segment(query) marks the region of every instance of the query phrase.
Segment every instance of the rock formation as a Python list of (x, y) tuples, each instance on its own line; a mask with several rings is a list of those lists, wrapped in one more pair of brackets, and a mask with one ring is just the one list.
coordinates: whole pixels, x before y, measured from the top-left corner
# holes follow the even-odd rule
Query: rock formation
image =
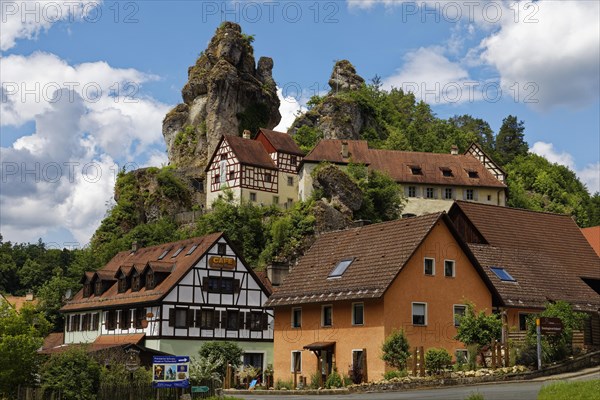
[(375, 122), (366, 110), (362, 109), (360, 103), (350, 93), (360, 89), (365, 83), (364, 79), (357, 74), (353, 65), (347, 60), (337, 61), (329, 80), (330, 91), (319, 104), (295, 120), (288, 132), (293, 135), (302, 127), (307, 127), (316, 130), (320, 136), (326, 139), (360, 139), (363, 131), (368, 128), (374, 128)]
[(253, 37), (243, 34), (239, 25), (231, 22), (225, 22), (217, 30), (206, 49), (188, 71), (188, 81), (182, 89), (182, 96), (184, 103), (178, 105), (165, 116), (163, 123), (163, 135), (167, 145), (168, 155), (170, 163), (189, 176), (203, 175), (203, 170), (212, 152), (223, 134), (240, 134), (245, 128), (255, 132), (261, 127), (271, 129), (279, 123), (281, 116), (278, 109), (280, 104), (272, 74), (273, 62), (271, 58), (261, 57), (256, 66), (252, 45)]

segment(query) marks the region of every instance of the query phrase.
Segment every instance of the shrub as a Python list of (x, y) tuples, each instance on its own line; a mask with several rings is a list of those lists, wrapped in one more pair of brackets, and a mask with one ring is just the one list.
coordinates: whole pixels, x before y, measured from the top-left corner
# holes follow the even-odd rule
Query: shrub
[(325, 388), (329, 389), (332, 388), (339, 388), (343, 386), (343, 382), (341, 377), (338, 372), (334, 369), (330, 375), (328, 377), (325, 383)]
[(473, 393), (469, 395), (465, 400), (485, 400), (483, 395), (480, 393)]
[(382, 360), (392, 367), (399, 369), (405, 368), (406, 364), (406, 360), (410, 357), (410, 347), (407, 339), (403, 331), (394, 330), (385, 340), (382, 346)]
[(198, 352), (199, 356), (206, 359), (223, 359), (224, 361), (220, 367), (215, 371), (223, 378), (226, 374), (227, 364), (231, 364), (233, 368), (240, 366), (243, 353), (242, 348), (234, 342), (224, 341), (210, 341), (202, 344)]
[(389, 380), (395, 378), (403, 378), (408, 376), (408, 372), (405, 370), (392, 370), (384, 373), (384, 379)]
[(310, 383), (308, 386), (312, 389), (318, 389), (320, 386), (320, 382), (321, 376), (319, 372), (317, 371), (316, 371), (310, 375)]
[(60, 391), (62, 395), (62, 399), (69, 400), (94, 400), (99, 389), (101, 368), (97, 362), (88, 355), (84, 349), (80, 348), (74, 348), (51, 356), (41, 369), (41, 382), (44, 393), (55, 391)]
[(428, 372), (432, 374), (436, 374), (441, 372), (449, 366), (452, 362), (452, 358), (448, 351), (443, 349), (430, 348), (432, 349), (428, 349), (425, 355), (425, 366)]
[(294, 389), (293, 386), (293, 381), (291, 380), (285, 381), (278, 379), (275, 384), (274, 388), (276, 389), (274, 390), (280, 390), (285, 389), (290, 390)]

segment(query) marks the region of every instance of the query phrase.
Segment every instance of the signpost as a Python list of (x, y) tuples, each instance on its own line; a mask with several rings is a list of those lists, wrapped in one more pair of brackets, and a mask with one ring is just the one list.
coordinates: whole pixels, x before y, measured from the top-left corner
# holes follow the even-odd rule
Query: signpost
[(187, 388), (190, 386), (189, 377), (189, 364), (190, 360), (189, 356), (153, 356), (153, 388)]
[(537, 347), (538, 370), (541, 370), (542, 366), (541, 345), (541, 335), (556, 335), (561, 333), (563, 329), (563, 325), (560, 318), (544, 317), (536, 318)]

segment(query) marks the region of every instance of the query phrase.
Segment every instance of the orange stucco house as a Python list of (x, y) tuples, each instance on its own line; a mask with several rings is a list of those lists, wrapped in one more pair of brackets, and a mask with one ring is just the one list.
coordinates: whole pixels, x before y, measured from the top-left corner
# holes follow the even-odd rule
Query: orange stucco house
[(452, 354), (466, 351), (463, 344), (453, 339), (456, 333), (455, 315), (463, 312), (467, 303), (473, 303), (476, 309), (491, 312), (497, 295), (486, 274), (481, 268), (445, 213), (438, 213), (322, 234), (269, 299), (268, 306), (274, 308), (275, 316), (274, 341), (274, 363), (275, 379), (290, 380), (295, 373), (309, 380), (320, 373), (324, 379), (336, 366), (339, 373), (347, 374), (353, 366), (362, 366), (363, 380), (379, 380), (388, 368), (381, 358), (381, 347), (384, 340), (394, 329), (404, 329), (411, 347), (444, 348)]

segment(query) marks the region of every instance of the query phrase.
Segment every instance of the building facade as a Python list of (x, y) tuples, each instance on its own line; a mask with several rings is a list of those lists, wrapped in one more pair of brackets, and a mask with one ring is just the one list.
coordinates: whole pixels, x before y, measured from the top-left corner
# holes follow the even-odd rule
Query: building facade
[(381, 359), (381, 347), (386, 337), (395, 330), (404, 330), (411, 347), (444, 348), (457, 357), (466, 358), (466, 347), (455, 339), (457, 316), (464, 312), (468, 303), (473, 303), (476, 309), (491, 312), (494, 294), (486, 276), (476, 263), (444, 212), (352, 229), (322, 234), (290, 273), (281, 286), (275, 289), (267, 304), (275, 309), (275, 379), (289, 380), (295, 373), (311, 379), (316, 374), (325, 380), (335, 366), (340, 374), (349, 374), (359, 368), (362, 380), (379, 380), (388, 369)]
[(298, 200), (298, 166), (303, 158), (303, 154), (289, 134), (264, 129), (260, 129), (255, 138), (251, 140), (249, 131), (245, 131), (244, 137), (240, 137), (227, 135), (223, 137), (217, 146), (206, 169), (207, 195), (207, 206), (210, 208), (216, 199), (223, 196), (226, 189), (231, 191), (236, 202), (250, 202), (266, 206), (275, 205), (285, 208), (291, 207)]
[(106, 266), (95, 272), (87, 272), (82, 280), (84, 287), (61, 310), (65, 317), (64, 344), (105, 342), (109, 336), (112, 342), (127, 341), (135, 337), (137, 345), (173, 355), (195, 355), (203, 341), (224, 340), (236, 342), (244, 351), (244, 362), (263, 369), (273, 362), (273, 312), (264, 306), (270, 292), (248, 265), (236, 254), (223, 234), (218, 233), (172, 243), (118, 253)]
[(299, 171), (300, 186), (299, 191), (299, 198), (304, 201), (311, 196), (313, 188), (312, 173), (320, 162), (329, 162), (344, 168), (350, 163), (364, 164), (367, 168), (385, 173), (402, 186), (404, 194), (408, 200), (402, 213), (406, 216), (413, 216), (442, 211), (447, 211), (455, 200), (463, 200), (496, 205), (505, 206), (506, 202), (507, 188), (505, 182), (505, 173), (475, 144), (471, 145), (464, 154), (458, 154), (456, 147), (448, 154), (413, 152), (370, 149), (366, 141), (354, 140), (321, 140), (309, 154), (304, 158)]

